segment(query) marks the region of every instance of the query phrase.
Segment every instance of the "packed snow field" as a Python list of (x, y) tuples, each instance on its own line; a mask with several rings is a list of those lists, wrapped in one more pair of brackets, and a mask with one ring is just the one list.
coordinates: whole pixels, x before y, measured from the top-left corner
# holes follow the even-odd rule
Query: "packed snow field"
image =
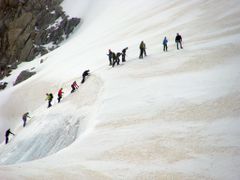
[[(12, 84), (21, 70), (34, 68), (37, 74), (26, 81), (16, 86), (10, 86), (5, 90), (0, 92), (0, 139), (2, 143), (0, 147), (0, 179), (129, 179), (240, 179), (240, 68), (240, 4), (238, 0), (222, 1), (212, 1), (148, 0), (121, 1), (115, 0), (65, 0), (62, 5), (71, 16), (77, 16), (83, 18), (81, 25), (68, 40), (63, 43), (61, 47), (48, 54), (29, 63), (24, 63), (5, 80)], [(120, 51), (125, 47), (129, 47), (125, 63), (113, 68), (108, 66), (108, 48), (115, 52)], [(45, 99), (45, 93), (51, 92), (55, 94), (62, 87), (65, 92), (61, 104), (54, 99), (53, 107), (48, 108)], [(80, 84), (82, 71), (90, 68), (91, 76), (71, 95), (70, 86), (75, 79)], [(143, 59), (138, 59), (139, 53), (139, 44), (143, 39), (146, 43), (148, 56)], [(183, 50), (177, 50), (173, 39), (178, 31), (183, 37)], [(4, 131), (9, 128), (17, 135), (11, 137), (9, 144), (4, 145)], [(24, 112), (30, 112), (31, 119), (27, 122), (27, 126), (23, 129), (21, 117)], [(165, 35), (169, 40), (169, 52), (162, 52), (162, 41)], [(38, 63), (41, 59), (45, 60), (42, 64)]]

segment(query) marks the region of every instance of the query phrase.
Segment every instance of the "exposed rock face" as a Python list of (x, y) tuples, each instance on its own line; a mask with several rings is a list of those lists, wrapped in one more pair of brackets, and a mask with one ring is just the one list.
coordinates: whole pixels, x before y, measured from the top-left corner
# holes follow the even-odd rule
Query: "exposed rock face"
[(18, 76), (14, 84), (15, 85), (16, 85), (24, 81), (29, 78), (35, 74), (37, 73), (35, 72), (31, 72), (27, 70), (23, 71), (18, 75)]
[(8, 83), (6, 82), (0, 82), (0, 90), (2, 90), (6, 88)]
[[(68, 37), (73, 30), (80, 22), (80, 18), (75, 18), (69, 19), (69, 17), (64, 13), (60, 4), (64, 0), (0, 0), (0, 66), (1, 72), (6, 71), (5, 69), (13, 64), (18, 64), (24, 61), (29, 61), (38, 55), (45, 55), (48, 51), (44, 45), (52, 42), (56, 48), (63, 39)], [(0, 79), (4, 76), (0, 75)]]

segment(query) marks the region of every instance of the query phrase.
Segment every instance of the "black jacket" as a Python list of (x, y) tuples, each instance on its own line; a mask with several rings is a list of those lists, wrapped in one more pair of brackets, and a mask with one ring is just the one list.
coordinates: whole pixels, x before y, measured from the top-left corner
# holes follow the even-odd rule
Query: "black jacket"
[(125, 55), (128, 48), (126, 48), (122, 50), (122, 54)]
[(9, 130), (11, 129), (8, 129), (5, 134), (6, 138), (7, 137), (10, 135), (8, 134), (16, 135), (14, 134)]
[(175, 42), (181, 42), (182, 40), (182, 39), (181, 35), (177, 35), (175, 39)]
[(82, 76), (88, 76), (89, 75), (89, 71), (91, 70), (87, 70), (83, 72)]

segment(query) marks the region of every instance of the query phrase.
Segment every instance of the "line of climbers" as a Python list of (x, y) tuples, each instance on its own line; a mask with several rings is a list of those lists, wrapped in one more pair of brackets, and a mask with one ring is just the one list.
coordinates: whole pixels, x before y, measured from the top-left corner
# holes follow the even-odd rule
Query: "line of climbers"
[[(52, 101), (54, 97), (52, 93), (46, 93), (46, 100), (48, 100), (48, 107), (49, 109), (52, 105)], [(85, 81), (86, 77), (90, 75), (90, 70), (85, 70), (82, 74), (82, 79), (81, 83), (82, 85)], [(71, 85), (71, 93), (75, 92), (75, 90), (79, 88), (79, 86), (75, 80)], [(63, 88), (60, 88), (57, 95), (58, 95), (58, 99), (57, 97), (58, 102), (59, 104), (63, 96), (64, 92), (63, 93)]]
[[(122, 63), (125, 62), (126, 62), (126, 52), (128, 49), (128, 47), (125, 48), (121, 51), (123, 52), (116, 52), (118, 53), (113, 52), (110, 48), (107, 55), (109, 60), (109, 66), (115, 67), (115, 64), (120, 65), (120, 56), (122, 56)], [(146, 49), (146, 44), (142, 40), (140, 44), (139, 46), (140, 52), (139, 59), (143, 59), (144, 56), (147, 56)], [(183, 49), (182, 42), (182, 38), (180, 34), (178, 32), (175, 38), (175, 41), (178, 51), (180, 46), (181, 49)], [(165, 36), (163, 40), (163, 51), (168, 51), (168, 40), (166, 36)]]
[[(46, 94), (47, 96), (46, 100), (48, 100), (48, 108), (52, 106), (52, 101), (54, 97), (52, 93), (48, 93)], [(85, 70), (82, 74), (82, 79), (81, 84), (85, 83), (86, 77), (90, 75), (90, 70)], [(23, 127), (25, 127), (26, 126), (27, 118), (32, 118), (29, 116), (29, 112), (25, 112), (27, 113), (24, 113), (22, 117), (23, 123)], [(15, 136), (15, 134), (10, 131), (12, 130), (8, 129), (5, 133), (5, 144), (7, 144), (9, 140), (9, 135), (11, 134)], [(78, 86), (76, 81), (74, 81), (71, 85), (71, 93), (76, 92), (74, 91), (80, 87)], [(58, 99), (57, 97), (58, 102), (59, 104), (63, 96), (64, 92), (63, 93), (63, 88), (60, 88), (57, 95), (58, 95)]]
[[(119, 52), (115, 53), (109, 49), (109, 53), (107, 55), (109, 58), (109, 66), (115, 67), (115, 64), (120, 65), (120, 56), (122, 56), (122, 62), (126, 62), (126, 52), (128, 49), (128, 47), (127, 47), (123, 49), (121, 53)], [(143, 56), (147, 56), (146, 51), (146, 44), (142, 40), (139, 46), (140, 52), (139, 59), (143, 59)], [(181, 49), (183, 49), (182, 42), (182, 38), (180, 34), (178, 32), (175, 38), (175, 41), (177, 48), (178, 51), (180, 46)], [(46, 96), (47, 96), (46, 100), (48, 100), (48, 108), (52, 106), (52, 101), (54, 97), (52, 93), (47, 93)], [(165, 36), (163, 40), (163, 51), (168, 51), (168, 40), (166, 36)], [(90, 75), (90, 70), (85, 70), (82, 75), (82, 79), (81, 83), (83, 84), (85, 81), (86, 77)], [(8, 129), (5, 134), (5, 143), (7, 144), (9, 139), (9, 135), (11, 134), (15, 136), (16, 135), (9, 130), (11, 129)], [(23, 123), (23, 127), (27, 126), (26, 125), (27, 118), (32, 118), (28, 115), (30, 114), (27, 112), (22, 117)], [(79, 88), (79, 87), (76, 81), (74, 81), (71, 85), (72, 91), (71, 89), (71, 93), (75, 92), (75, 90)], [(57, 95), (58, 95), (58, 102), (59, 104), (63, 96), (63, 88), (60, 88)]]

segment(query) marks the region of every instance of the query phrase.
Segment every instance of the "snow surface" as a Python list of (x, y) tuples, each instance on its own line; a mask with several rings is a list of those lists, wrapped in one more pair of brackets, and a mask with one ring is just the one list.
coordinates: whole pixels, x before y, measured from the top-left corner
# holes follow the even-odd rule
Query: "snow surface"
[[(48, 54), (29, 63), (24, 63), (5, 80), (12, 84), (21, 70), (33, 69), (38, 73), (26, 81), (16, 86), (10, 86), (5, 90), (0, 92), (0, 140), (4, 141), (4, 131), (9, 127), (17, 135), (11, 138), (8, 145), (0, 144), (0, 179), (139, 179), (240, 179), (240, 72), (239, 68), (240, 64), (240, 4), (238, 0), (218, 1), (148, 0), (121, 1), (115, 0), (65, 0), (62, 5), (69, 15), (83, 18), (81, 25), (67, 41), (62, 46)], [(110, 48), (116, 52), (128, 46), (127, 62), (114, 68), (109, 67), (106, 54)], [(46, 108), (45, 94), (52, 91), (55, 96), (60, 86), (65, 90), (63, 101), (59, 104), (54, 99), (54, 105), (50, 109)], [(90, 69), (92, 74), (76, 93), (70, 94), (70, 85), (75, 79), (80, 84), (82, 71)], [(143, 39), (146, 43), (148, 56), (142, 60), (138, 59), (139, 51), (138, 46)], [(177, 31), (183, 36), (184, 50), (176, 50), (174, 39)], [(22, 128), (21, 115), (28, 111), (32, 118), (28, 121), (26, 127)], [(163, 53), (161, 43), (165, 35), (169, 40), (169, 52)], [(45, 61), (41, 64), (39, 63), (41, 59)]]

